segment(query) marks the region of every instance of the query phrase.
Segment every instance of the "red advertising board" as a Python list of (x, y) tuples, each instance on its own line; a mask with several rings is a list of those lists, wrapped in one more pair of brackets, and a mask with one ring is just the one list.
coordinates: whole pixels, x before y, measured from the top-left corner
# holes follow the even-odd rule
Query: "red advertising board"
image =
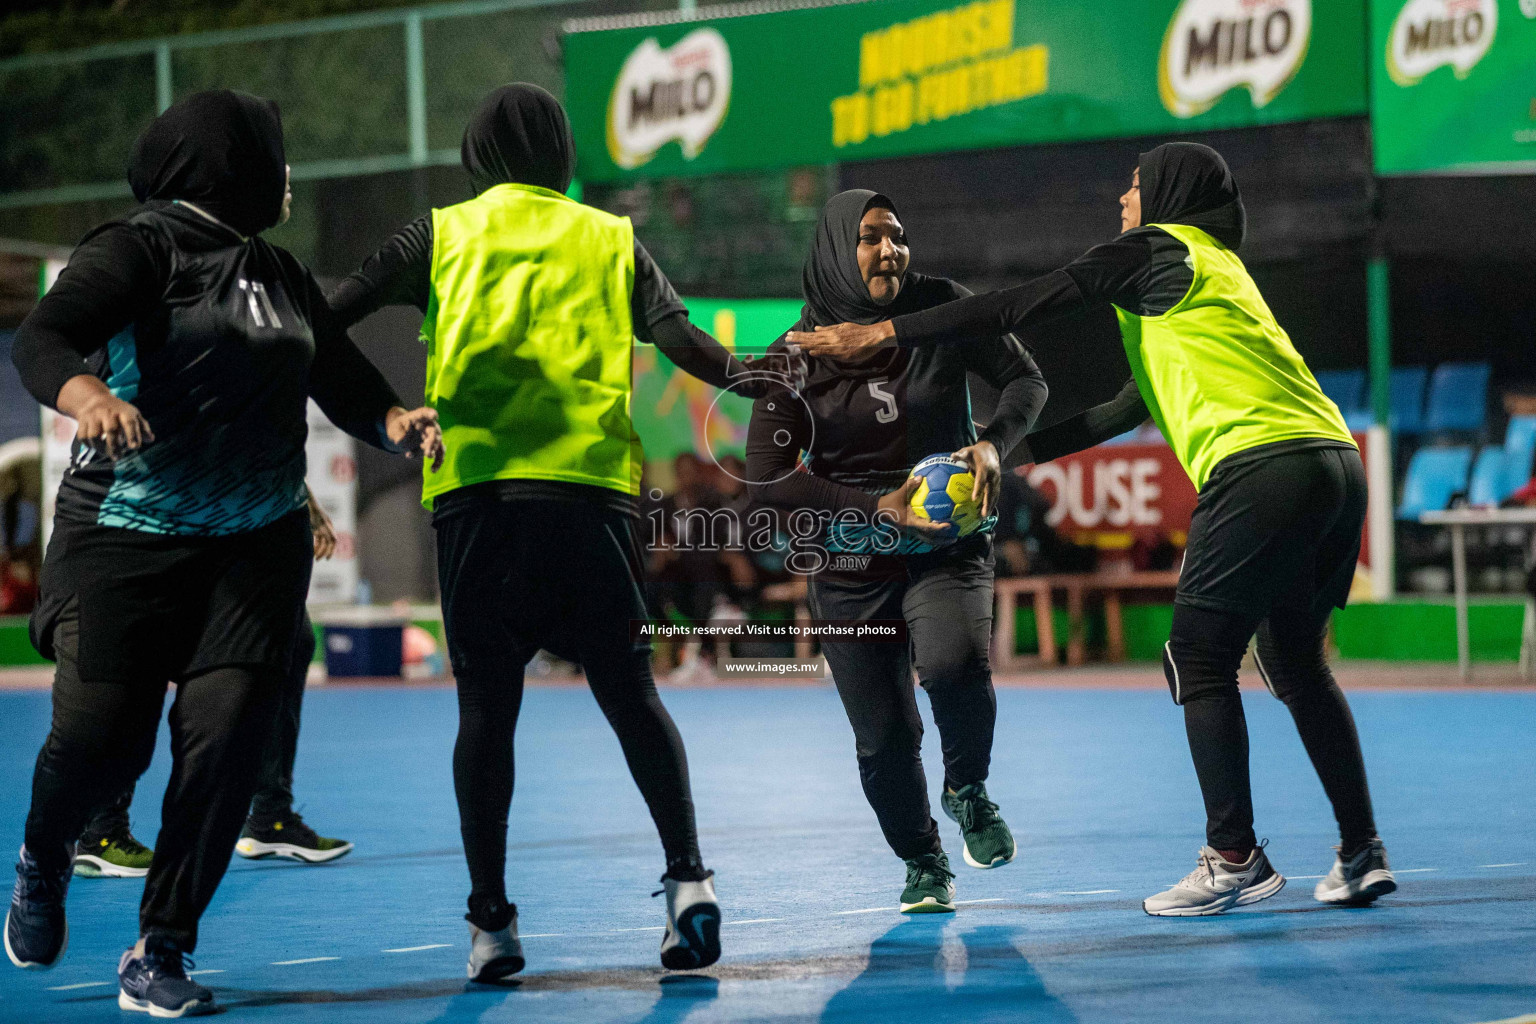
[(1189, 528), (1196, 501), (1196, 490), (1166, 443), (1104, 445), (1027, 469), (1027, 481), (1054, 503), (1048, 521), (1059, 532), (1084, 544), (1097, 540), (1109, 547), (1129, 547), (1133, 539), (1155, 544), (1165, 537), (1182, 547)]

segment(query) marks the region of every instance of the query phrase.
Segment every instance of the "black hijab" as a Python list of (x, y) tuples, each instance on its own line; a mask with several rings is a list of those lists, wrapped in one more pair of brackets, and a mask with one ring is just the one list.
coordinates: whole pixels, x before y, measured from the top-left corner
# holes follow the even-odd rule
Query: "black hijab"
[(532, 185), (563, 193), (570, 187), (574, 168), (574, 142), (566, 112), (551, 94), (534, 84), (516, 83), (495, 89), (482, 100), (467, 125), (461, 148), (461, 159), (477, 195), (496, 185), (510, 183)]
[(812, 248), (803, 269), (802, 286), (806, 303), (802, 311), (801, 326), (805, 330), (842, 323), (872, 324), (886, 320), (905, 311), (901, 298), (908, 293), (905, 279), (896, 301), (884, 307), (874, 302), (858, 265), (857, 254), (862, 217), (872, 208), (884, 208), (899, 216), (893, 202), (885, 195), (865, 189), (853, 189), (834, 195), (825, 205), (818, 223)]
[(242, 234), (252, 236), (279, 223), (286, 182), (286, 162), (280, 112), (274, 101), (228, 90), (194, 93), (171, 106), (154, 120), (136, 141), (130, 159), (127, 178), (138, 201), (181, 199), (192, 203)]
[(1211, 147), (1187, 142), (1172, 142), (1140, 155), (1139, 168), (1143, 225), (1163, 223), (1183, 224), (1201, 229), (1232, 250), (1239, 248), (1245, 237), (1246, 214), (1238, 188), (1224, 159)]

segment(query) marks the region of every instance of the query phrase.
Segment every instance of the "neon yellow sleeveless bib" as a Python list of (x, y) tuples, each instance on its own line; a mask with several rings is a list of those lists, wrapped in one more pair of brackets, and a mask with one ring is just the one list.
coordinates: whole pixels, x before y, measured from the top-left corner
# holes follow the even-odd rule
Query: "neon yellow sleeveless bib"
[(465, 203), (433, 211), (432, 293), (421, 336), (428, 348), (426, 400), (439, 414), (447, 455), (441, 471), (424, 473), (423, 503), (430, 509), (436, 496), (460, 487), (496, 479), (533, 479), (575, 482), (637, 495), (644, 456), (630, 417), (632, 326), (629, 302), (634, 278), (634, 241), (631, 221), (579, 204), (555, 192), (532, 186), (504, 183)]
[(1319, 438), (1355, 444), (1337, 407), (1325, 394), (1276, 320), (1237, 255), (1202, 230), (1185, 225), (1156, 224), (1189, 247), (1194, 280), (1187, 294), (1174, 308), (1159, 316), (1140, 316), (1116, 307), (1123, 341), (1138, 388), (1153, 417), (1198, 491), (1203, 488), (1214, 467), (1224, 458), (1252, 447), (1288, 440)]

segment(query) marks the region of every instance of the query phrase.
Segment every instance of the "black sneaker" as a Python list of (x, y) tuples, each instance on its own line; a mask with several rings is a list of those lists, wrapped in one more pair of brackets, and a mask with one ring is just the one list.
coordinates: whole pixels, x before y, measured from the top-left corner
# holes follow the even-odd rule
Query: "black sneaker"
[(955, 911), (954, 875), (944, 852), (933, 853), (906, 860), (906, 884), (900, 898), (900, 912), (905, 914), (918, 913), (951, 913)]
[(186, 976), (185, 966), (193, 963), (170, 944), (154, 943), (147, 946), (144, 956), (135, 957), (133, 948), (128, 949), (121, 958), (118, 973), (120, 986), (119, 1005), (120, 1009), (147, 1012), (153, 1017), (170, 1018), (203, 1015), (213, 1013), (215, 1006), (212, 993)]
[(73, 851), (67, 848), (63, 867), (56, 870), (43, 870), (23, 845), (16, 868), (17, 878), (5, 924), (4, 941), (5, 950), (12, 963), (23, 969), (50, 969), (64, 953), (68, 943), (68, 928), (65, 913), (65, 899), (72, 872), (70, 857)]
[(248, 817), (235, 851), (244, 858), (255, 859), (277, 856), (312, 864), (329, 862), (344, 856), (353, 850), (354, 844), (348, 841), (320, 836), (306, 824), (298, 813), (292, 812), (281, 817), (269, 819)]

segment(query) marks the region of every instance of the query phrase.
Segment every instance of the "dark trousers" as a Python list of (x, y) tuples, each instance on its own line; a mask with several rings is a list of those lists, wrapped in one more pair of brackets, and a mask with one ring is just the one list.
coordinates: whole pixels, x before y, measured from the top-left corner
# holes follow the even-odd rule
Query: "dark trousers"
[(905, 578), (856, 580), (819, 576), (809, 586), (809, 608), (816, 619), (906, 619), (911, 643), (823, 642), (822, 647), (853, 731), (862, 787), (889, 844), (898, 857), (911, 858), (942, 849), (937, 826), (931, 814), (920, 749), (923, 731), (912, 680), (914, 669), (930, 700), (943, 751), (946, 785), (954, 789), (987, 779), (997, 710), (988, 657), (993, 613), (993, 568), (989, 552), (968, 558), (910, 556)]
[[(280, 818), (291, 812), (293, 801), (293, 777), (305, 686), (316, 647), (312, 623), (306, 613), (296, 641), (293, 660), (285, 677), (273, 728), (259, 763), (255, 793), (251, 805), (251, 816), (264, 819)], [(136, 779), (94, 813), (82, 833), (82, 840), (98, 840), (129, 830), (130, 810), (136, 787)]]
[(525, 665), (540, 648), (583, 666), (589, 687), (620, 742), (628, 767), (646, 802), (661, 838), (670, 873), (699, 869), (697, 834), (683, 740), (658, 696), (650, 670), (650, 643), (633, 638), (631, 622), (645, 619), (634, 517), (598, 504), (578, 501), (483, 499), (460, 493), (440, 501), (434, 521), (446, 639), (457, 686), (460, 716), (453, 766), (463, 841), (471, 879), (470, 920), (482, 928), (504, 928), (507, 822), (514, 785), (514, 736), (522, 697)]
[[(225, 872), (255, 787), (258, 759), (276, 713), (282, 675), (258, 666), (227, 666), (179, 679), (169, 714), (173, 767), (162, 808), (162, 826), (141, 903), (140, 934), (167, 939), (186, 952), (195, 950), (198, 922)], [(123, 790), (123, 781), (140, 776), (151, 760), (167, 682), (83, 682), (78, 673), (79, 622), (67, 612), (53, 629), (56, 663), (51, 730), (37, 759), (25, 836), (26, 848), (41, 862), (55, 866), (68, 859), (92, 811)]]
[(1376, 834), (1363, 758), (1351, 709), (1329, 670), (1324, 649), (1327, 623), (1333, 607), (1344, 604), (1356, 564), (1367, 499), (1364, 469), (1354, 449), (1333, 448), (1247, 453), (1219, 465), (1198, 501), (1163, 665), (1175, 702), (1184, 707), (1186, 730), (1207, 813), (1207, 843), (1217, 850), (1246, 850), (1255, 843), (1246, 724), (1238, 684), (1238, 667), (1257, 632), (1256, 661), (1269, 691), (1286, 704), (1334, 810), (1346, 855), (1358, 849)]

